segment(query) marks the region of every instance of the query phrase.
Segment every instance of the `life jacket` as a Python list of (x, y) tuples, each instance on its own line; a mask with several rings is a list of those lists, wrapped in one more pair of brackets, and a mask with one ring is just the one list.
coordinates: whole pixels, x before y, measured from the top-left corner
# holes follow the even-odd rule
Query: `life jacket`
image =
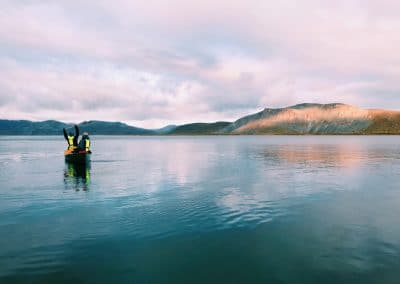
[(85, 150), (88, 151), (90, 150), (90, 146), (91, 144), (90, 139), (85, 139)]
[(68, 149), (72, 149), (71, 150), (76, 148), (76, 146), (74, 146), (74, 136), (67, 136), (68, 140), (68, 145), (69, 145)]
[(74, 142), (73, 144), (74, 140), (74, 136), (69, 136), (67, 137), (68, 139), (68, 144), (69, 146), (73, 146)]

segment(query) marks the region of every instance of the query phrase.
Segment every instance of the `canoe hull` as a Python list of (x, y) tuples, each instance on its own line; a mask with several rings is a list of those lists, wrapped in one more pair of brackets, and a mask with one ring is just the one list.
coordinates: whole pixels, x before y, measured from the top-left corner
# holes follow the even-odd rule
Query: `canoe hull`
[(67, 151), (66, 150), (64, 154), (65, 156), (65, 161), (69, 163), (80, 164), (86, 164), (90, 163), (91, 153), (89, 152), (81, 151), (76, 153)]

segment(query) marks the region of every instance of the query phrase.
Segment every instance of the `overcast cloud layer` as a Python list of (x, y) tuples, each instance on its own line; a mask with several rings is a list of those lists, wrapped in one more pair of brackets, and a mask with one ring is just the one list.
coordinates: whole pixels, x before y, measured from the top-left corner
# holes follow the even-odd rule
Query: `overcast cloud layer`
[(400, 109), (400, 2), (376, 0), (316, 1), (311, 0), (297, 1), (207, 1), (170, 0), (166, 1), (103, 1), (99, 0), (31, 1), (0, 0), (0, 118), (41, 120), (52, 119), (74, 122), (91, 119), (121, 121), (144, 127), (157, 127), (172, 123), (200, 121), (231, 120), (266, 107), (280, 107), (305, 102), (342, 102), (364, 107)]

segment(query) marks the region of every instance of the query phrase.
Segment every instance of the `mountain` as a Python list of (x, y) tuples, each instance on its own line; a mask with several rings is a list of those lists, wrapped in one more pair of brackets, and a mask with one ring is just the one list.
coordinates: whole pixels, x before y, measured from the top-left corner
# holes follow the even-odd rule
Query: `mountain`
[(78, 124), (81, 134), (85, 131), (90, 134), (97, 135), (150, 135), (155, 134), (155, 132), (147, 129), (130, 126), (124, 123), (118, 122), (91, 121), (86, 121)]
[[(62, 128), (71, 128), (74, 125), (51, 120), (40, 122), (35, 122), (24, 120), (0, 120), (0, 135), (63, 135)], [(78, 125), (81, 133), (85, 132), (85, 131), (95, 135), (149, 135), (156, 134), (154, 131), (146, 129), (134, 127), (120, 122), (89, 121), (88, 121), (84, 121)]]
[(395, 111), (375, 110), (370, 110), (372, 117), (370, 125), (361, 132), (364, 134), (400, 134), (400, 112)]
[(343, 135), (352, 134), (400, 134), (400, 112), (396, 111), (369, 109), (363, 109), (348, 105), (339, 103), (329, 104), (315, 104), (305, 103), (283, 108), (277, 108), (275, 109), (267, 108), (257, 113), (245, 116), (231, 123), (226, 122), (216, 123), (197, 123), (178, 126), (171, 134), (226, 134), (237, 135), (270, 134), (303, 135), (312, 134), (316, 135), (331, 134)]
[(68, 126), (68, 124), (52, 120), (45, 121), (41, 122), (34, 122), (26, 120), (0, 120), (0, 135), (58, 135), (62, 134), (62, 129)]
[(219, 134), (223, 134), (221, 131), (225, 128), (232, 124), (229, 122), (216, 122), (214, 123), (194, 123), (178, 126), (167, 134), (180, 135), (198, 135)]
[(159, 135), (166, 134), (173, 132), (177, 127), (176, 125), (167, 125), (167, 126), (157, 129), (153, 129), (154, 132)]
[(370, 110), (366, 110), (343, 104), (301, 104), (290, 107), (275, 109), (266, 109), (256, 114), (242, 118), (232, 123), (225, 131), (234, 134), (362, 134), (373, 122), (374, 113)]
[[(241, 135), (264, 134), (291, 134), (295, 135), (320, 134), (339, 134), (343, 135), (350, 134), (400, 134), (400, 111), (369, 109), (362, 109), (349, 105), (337, 103), (333, 104), (313, 104), (305, 103), (283, 108), (266, 108), (260, 112), (243, 117), (233, 122), (193, 123), (178, 126), (172, 125), (153, 130), (135, 127), (119, 122), (89, 121), (82, 122), (79, 126), (82, 134), (85, 130), (90, 134), (113, 135)], [(73, 125), (52, 120), (40, 122), (35, 122), (24, 120), (0, 120), (0, 135), (62, 135), (62, 128), (69, 128)]]

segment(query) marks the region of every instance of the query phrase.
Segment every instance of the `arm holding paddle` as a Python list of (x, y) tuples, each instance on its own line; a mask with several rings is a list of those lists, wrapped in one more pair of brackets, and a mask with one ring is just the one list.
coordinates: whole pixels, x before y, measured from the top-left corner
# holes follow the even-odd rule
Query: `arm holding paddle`
[(65, 128), (63, 128), (64, 139), (65, 138), (68, 142), (68, 136)]
[(78, 146), (79, 130), (78, 126), (76, 125), (74, 125), (75, 131), (74, 142), (74, 146)]
[(75, 132), (74, 134), (70, 129), (67, 134), (67, 132), (65, 128), (63, 128), (64, 138), (67, 140), (68, 144), (68, 148), (69, 150), (73, 150), (78, 146), (79, 130), (78, 126), (74, 124)]

